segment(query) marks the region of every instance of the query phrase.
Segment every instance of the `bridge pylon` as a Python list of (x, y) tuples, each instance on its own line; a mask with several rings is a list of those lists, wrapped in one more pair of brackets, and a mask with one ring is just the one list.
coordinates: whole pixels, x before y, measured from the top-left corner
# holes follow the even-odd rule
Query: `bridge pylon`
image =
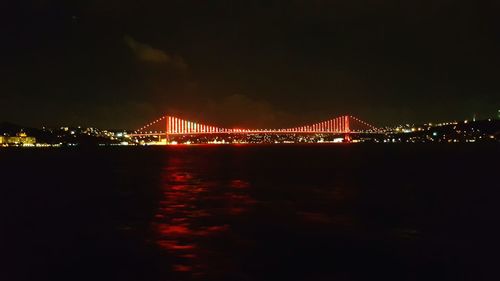
[(165, 122), (165, 140), (168, 145), (169, 141), (169, 137), (170, 127), (170, 121), (169, 123), (170, 117), (166, 116), (164, 116)]
[(344, 138), (344, 142), (351, 142), (351, 138), (350, 133), (351, 132), (350, 127), (349, 120), (349, 116), (344, 116), (344, 126), (345, 124), (344, 131), (345, 131)]

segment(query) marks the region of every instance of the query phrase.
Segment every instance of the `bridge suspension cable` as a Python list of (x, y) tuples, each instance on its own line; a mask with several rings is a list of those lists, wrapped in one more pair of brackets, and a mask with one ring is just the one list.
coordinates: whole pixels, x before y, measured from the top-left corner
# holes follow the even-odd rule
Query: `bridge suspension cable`
[[(225, 128), (191, 121), (172, 116), (163, 116), (151, 122), (136, 130), (133, 135), (156, 135), (160, 134), (173, 135), (200, 134), (219, 134), (223, 133), (240, 134), (263, 133), (273, 133), (277, 134), (288, 133), (336, 133), (343, 134), (356, 132), (379, 131), (376, 127), (356, 117), (349, 115), (344, 115), (317, 123), (288, 128), (268, 129)], [(153, 134), (152, 128), (157, 128)]]

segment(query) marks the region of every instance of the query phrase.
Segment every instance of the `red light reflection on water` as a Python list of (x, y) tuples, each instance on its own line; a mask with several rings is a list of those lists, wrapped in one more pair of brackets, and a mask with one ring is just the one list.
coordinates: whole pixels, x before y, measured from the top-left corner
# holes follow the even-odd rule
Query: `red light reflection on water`
[(191, 266), (181, 265), (173, 265), (174, 272), (175, 271), (184, 272), (188, 272), (192, 270), (192, 267)]
[[(157, 242), (159, 246), (167, 250), (174, 250), (172, 251), (179, 250), (190, 250), (195, 249), (196, 246), (193, 244), (188, 244), (184, 245), (178, 244), (178, 241), (172, 240), (160, 240)], [(197, 255), (191, 254), (191, 256), (195, 257)]]
[(186, 235), (191, 233), (191, 231), (187, 226), (181, 225), (160, 225), (159, 229), (162, 234), (167, 235)]
[(160, 202), (158, 210), (154, 217), (153, 225), (156, 233), (155, 241), (160, 248), (166, 251), (174, 258), (174, 262), (169, 265), (172, 271), (199, 277), (208, 274), (211, 267), (210, 264), (221, 257), (211, 258), (215, 255), (220, 255), (220, 249), (213, 248), (222, 243), (210, 243), (214, 241), (224, 241), (231, 231), (231, 223), (232, 217), (245, 213), (255, 202), (248, 193), (251, 186), (249, 182), (241, 179), (223, 180), (209, 179), (203, 175), (203, 168), (199, 171), (195, 169), (191, 163), (186, 163), (178, 158), (170, 160), (164, 171), (163, 182), (163, 197)]
[(233, 180), (230, 182), (230, 186), (234, 188), (242, 189), (247, 188), (250, 186), (249, 182), (241, 180)]

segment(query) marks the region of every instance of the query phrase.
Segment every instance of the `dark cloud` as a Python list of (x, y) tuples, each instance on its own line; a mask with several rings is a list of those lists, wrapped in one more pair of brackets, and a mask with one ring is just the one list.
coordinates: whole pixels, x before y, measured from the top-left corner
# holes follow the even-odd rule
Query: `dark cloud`
[(412, 122), (422, 122), (470, 118), (474, 114), (486, 117), (496, 113), (499, 105), (500, 41), (497, 28), (500, 24), (496, 11), (500, 8), (500, 1), (471, 1), (427, 0), (410, 2), (357, 0), (353, 1), (316, 0), (272, 1), (215, 0), (211, 1), (115, 1), (89, 0), (85, 1), (36, 1), (37, 6), (10, 0), (17, 10), (1, 9), (5, 14), (0, 25), (4, 44), (0, 44), (0, 53), (7, 54), (0, 65), (0, 119), (31, 125), (70, 123), (110, 127), (134, 128), (166, 113), (202, 122), (211, 122), (227, 126), (269, 127), (293, 125), (350, 113), (377, 125)]
[(206, 116), (212, 120), (223, 120), (227, 126), (253, 127), (260, 128), (268, 126), (277, 126), (281, 125), (289, 119), (288, 114), (264, 100), (257, 100), (241, 94), (234, 94), (218, 100), (209, 101), (201, 110)]
[(136, 56), (140, 61), (154, 63), (167, 64), (181, 70), (187, 70), (188, 66), (182, 57), (176, 55), (172, 55), (162, 50), (153, 47), (147, 44), (139, 42), (130, 36), (126, 35), (124, 39), (128, 47), (133, 51)]

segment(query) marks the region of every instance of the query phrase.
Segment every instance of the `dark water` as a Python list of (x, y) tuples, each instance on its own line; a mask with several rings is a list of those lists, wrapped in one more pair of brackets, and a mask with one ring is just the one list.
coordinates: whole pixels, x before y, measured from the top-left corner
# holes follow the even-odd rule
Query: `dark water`
[(499, 198), (499, 145), (373, 145), (144, 147), (40, 150), (0, 150), (0, 280), (307, 280), (498, 280), (500, 203)]

